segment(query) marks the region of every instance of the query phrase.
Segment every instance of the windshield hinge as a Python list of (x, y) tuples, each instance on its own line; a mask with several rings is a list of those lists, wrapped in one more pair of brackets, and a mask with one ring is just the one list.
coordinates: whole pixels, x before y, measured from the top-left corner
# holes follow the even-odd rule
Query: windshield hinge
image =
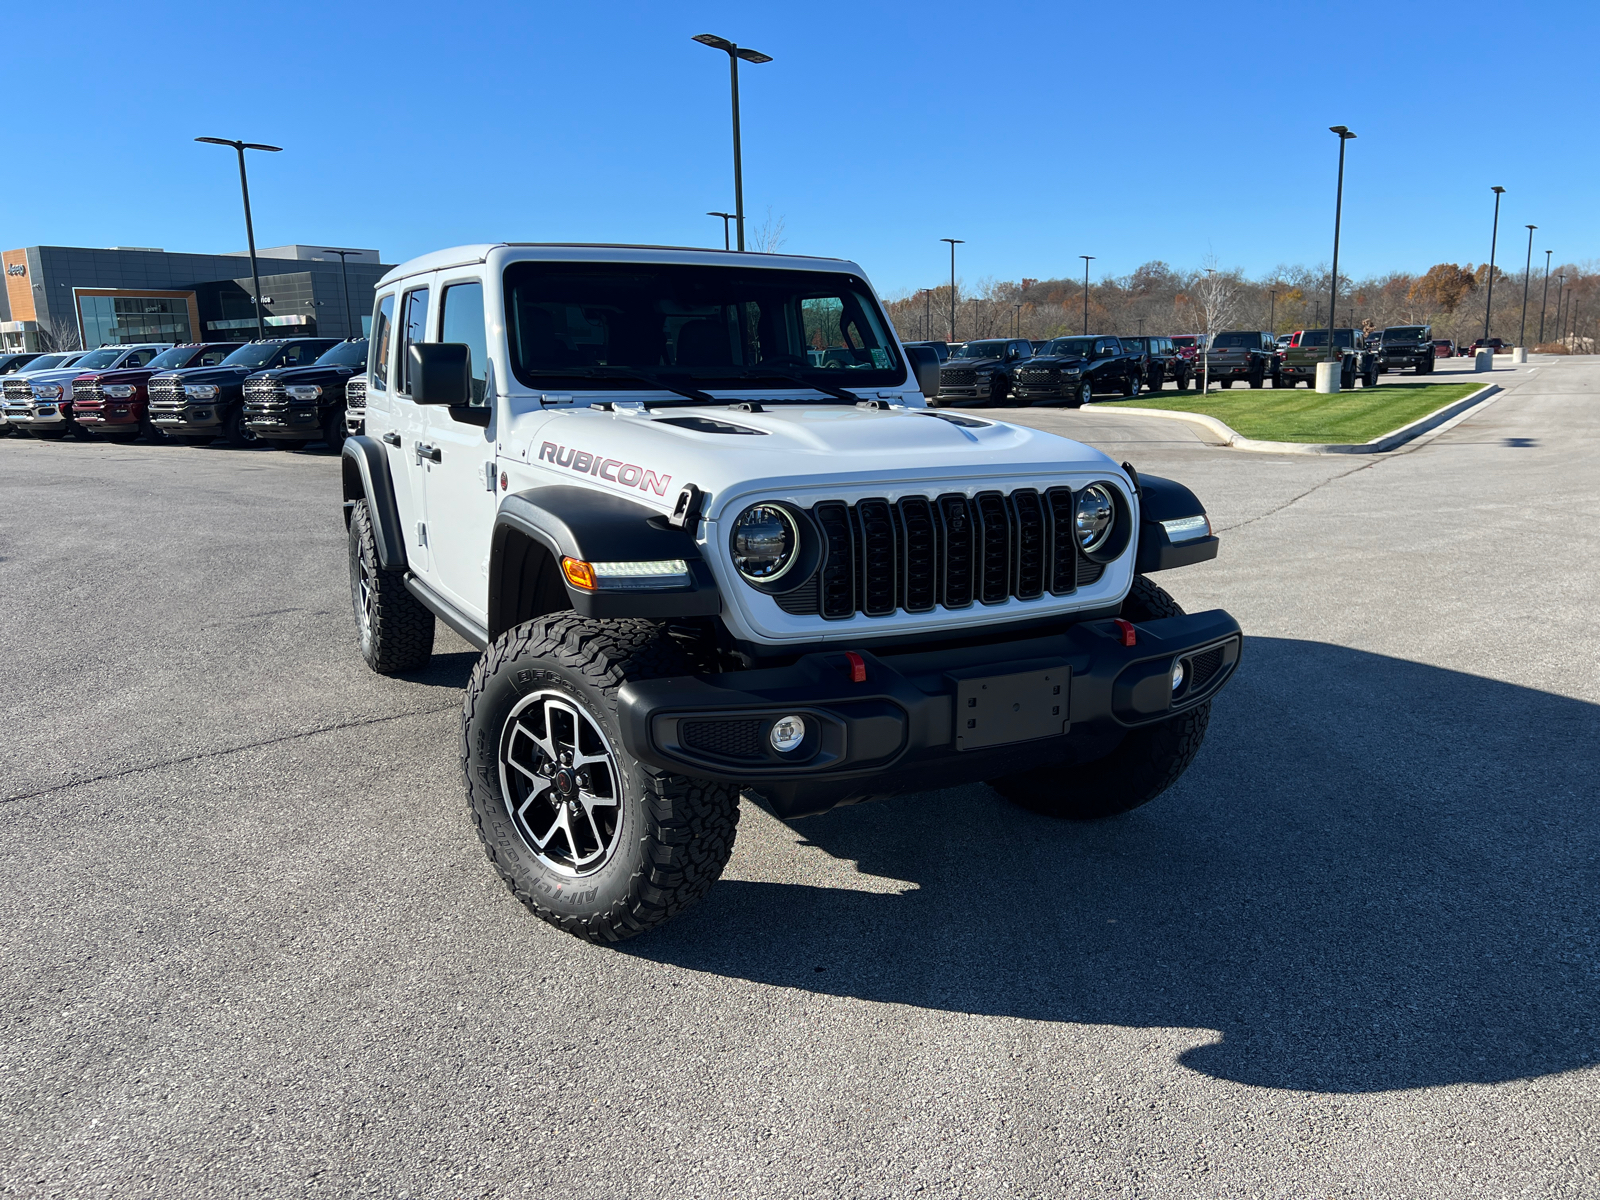
[(758, 402), (739, 402), (728, 405), (729, 410), (750, 413), (761, 413), (766, 411), (763, 405)]

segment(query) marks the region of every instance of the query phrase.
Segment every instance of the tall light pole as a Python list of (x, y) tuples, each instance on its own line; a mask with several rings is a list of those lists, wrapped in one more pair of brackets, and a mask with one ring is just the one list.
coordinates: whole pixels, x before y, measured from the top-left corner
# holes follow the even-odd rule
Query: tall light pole
[(1548, 294), (1548, 283), (1550, 272), (1552, 251), (1546, 250), (1547, 257), (1546, 270), (1544, 278), (1541, 306), (1540, 323), (1538, 341), (1540, 345), (1544, 343), (1544, 333)]
[(355, 323), (351, 307), (346, 264), (346, 259), (349, 254), (360, 254), (362, 251), (343, 249), (328, 249), (324, 248), (323, 253), (331, 253), (339, 255), (341, 264), (341, 274), (344, 303), (347, 320), (347, 329), (351, 330), (350, 337), (359, 336), (359, 332)]
[(1525, 265), (1525, 275), (1524, 298), (1522, 310), (1522, 321), (1519, 333), (1518, 346), (1525, 346), (1525, 337), (1529, 284), (1531, 276), (1531, 258), (1533, 233), (1537, 226), (1530, 224), (1526, 226), (1529, 231), (1527, 258)]
[(738, 63), (740, 59), (753, 64), (772, 62), (772, 57), (747, 48), (740, 47), (728, 40), (712, 34), (699, 34), (691, 39), (712, 48), (725, 51), (729, 57), (732, 104), (732, 122), (735, 199), (735, 219), (737, 227), (737, 247), (742, 253), (745, 249), (745, 227), (742, 188), (742, 167)]
[(1564, 286), (1565, 272), (1558, 273), (1558, 309), (1557, 318), (1558, 340), (1564, 327), (1562, 321), (1564, 294)]
[(1269, 327), (1272, 333), (1276, 336), (1275, 319), (1275, 301), (1278, 293), (1274, 290), (1269, 289)]
[(259, 278), (247, 179), (244, 151), (248, 149), (269, 152), (281, 152), (281, 147), (210, 137), (197, 137), (194, 141), (233, 147), (237, 152), (247, 232), (247, 239), (254, 291), (252, 299), (256, 317), (258, 340), (265, 338)]
[(1079, 255), (1085, 262), (1083, 305), (1084, 321), (1083, 335), (1088, 336), (1089, 292), (1089, 265), (1095, 256)]
[(706, 215), (722, 218), (724, 226), (724, 244), (725, 251), (731, 249), (730, 245), (729, 222), (735, 218), (736, 214), (714, 211), (706, 213)]
[(1488, 273), (1488, 284), (1483, 339), (1486, 343), (1489, 337), (1492, 308), (1492, 293), (1495, 270), (1495, 258), (1497, 242), (1498, 210), (1501, 196), (1506, 189), (1495, 185), (1492, 190), (1495, 194), (1494, 217), (1492, 229), (1491, 252)]
[(1329, 307), (1328, 346), (1327, 361), (1332, 362), (1334, 358), (1334, 333), (1338, 270), (1338, 260), (1342, 211), (1342, 184), (1346, 143), (1357, 136), (1346, 127), (1341, 125), (1330, 127), (1330, 131), (1336, 134), (1339, 139), (1339, 158), (1336, 194), (1336, 209)]
[(950, 244), (950, 259), (951, 263), (950, 286), (950, 330), (949, 339), (953, 344), (956, 340), (956, 285), (955, 262), (955, 247), (959, 244), (964, 244), (964, 239), (942, 238), (940, 240)]
[(1023, 305), (1019, 303), (1013, 303), (1014, 313), (1014, 337), (1020, 337), (1020, 310)]
[(974, 297), (969, 300), (974, 306), (974, 311), (972, 319), (972, 326), (974, 337), (982, 336), (979, 332), (979, 323), (978, 319), (980, 311), (980, 297)]

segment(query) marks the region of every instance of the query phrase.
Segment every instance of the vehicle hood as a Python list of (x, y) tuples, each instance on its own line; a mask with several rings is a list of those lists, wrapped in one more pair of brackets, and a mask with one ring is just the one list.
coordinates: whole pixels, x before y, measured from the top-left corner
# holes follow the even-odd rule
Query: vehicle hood
[[(550, 484), (570, 482), (575, 471), (589, 476), (589, 483), (668, 510), (681, 487), (691, 483), (711, 496), (707, 516), (759, 492), (805, 504), (846, 493), (881, 494), (967, 486), (1023, 486), (1080, 485), (1089, 477), (1124, 479), (1113, 461), (1095, 448), (1053, 434), (992, 419), (913, 408), (866, 409), (848, 405), (789, 404), (750, 414), (721, 407), (658, 408), (647, 413), (586, 408), (534, 411), (514, 420), (502, 450), (548, 470)], [(713, 422), (748, 432), (717, 432), (702, 423)], [(611, 475), (646, 480), (643, 486), (611, 481)], [(666, 482), (654, 491), (649, 479)]]
[(1050, 356), (1039, 356), (1026, 360), (1026, 365), (1051, 368), (1058, 367), (1082, 367), (1087, 360), (1079, 356), (1052, 355)]
[(89, 377), (95, 378), (103, 385), (109, 383), (142, 383), (155, 373), (147, 367), (137, 368), (116, 368), (98, 372), (83, 373)]
[(84, 374), (94, 375), (96, 372), (85, 372), (76, 368), (52, 368), (37, 372), (18, 372), (4, 378), (11, 379), (26, 379), (31, 383), (58, 383), (69, 382)]
[(941, 363), (941, 370), (955, 368), (992, 367), (1000, 364), (1003, 360), (997, 357), (989, 357), (978, 359), (971, 359), (967, 358), (957, 359), (952, 358)]
[(297, 383), (320, 383), (330, 381), (338, 382), (362, 372), (360, 368), (349, 366), (307, 366), (275, 368), (251, 373), (249, 377), (270, 379), (288, 384)]
[(241, 383), (245, 378), (258, 372), (250, 367), (233, 367), (212, 366), (184, 368), (159, 372), (159, 377), (178, 377), (186, 384), (212, 383), (219, 384)]

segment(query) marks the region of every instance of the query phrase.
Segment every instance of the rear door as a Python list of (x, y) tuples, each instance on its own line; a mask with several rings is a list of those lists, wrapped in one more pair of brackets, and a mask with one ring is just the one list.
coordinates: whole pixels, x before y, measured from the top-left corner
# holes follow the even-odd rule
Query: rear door
[(425, 413), (410, 399), (409, 345), (425, 339), (430, 292), (427, 275), (409, 281), (398, 298), (387, 387), (388, 421), (382, 439), (386, 445), (404, 530), (408, 563), (414, 573), (433, 582), (432, 557), (421, 452), (426, 439)]
[(464, 344), (470, 349), (471, 404), (457, 408), (436, 405), (422, 406), (426, 448), (422, 464), (428, 518), (434, 530), (431, 549), (436, 585), (456, 606), (487, 625), (487, 583), (490, 542), (498, 498), (496, 487), (494, 407), (488, 359), (485, 290), (478, 267), (438, 273), (434, 280), (436, 318), (430, 328), (429, 341)]

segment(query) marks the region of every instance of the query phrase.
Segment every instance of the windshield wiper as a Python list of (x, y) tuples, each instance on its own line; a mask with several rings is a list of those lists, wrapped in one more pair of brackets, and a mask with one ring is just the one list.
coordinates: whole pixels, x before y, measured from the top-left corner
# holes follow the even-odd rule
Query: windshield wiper
[(851, 403), (863, 403), (863, 397), (850, 391), (828, 384), (814, 382), (798, 374), (771, 368), (759, 368), (759, 369), (742, 373), (734, 377), (740, 380), (773, 379), (782, 379), (791, 381), (833, 397)]
[[(523, 374), (535, 377), (557, 378), (626, 379), (646, 383), (686, 398), (698, 405), (724, 406), (725, 402), (693, 387), (681, 387), (649, 372), (627, 367), (598, 366), (572, 369), (546, 369), (524, 370)], [(646, 401), (646, 406), (657, 406), (673, 402)]]

